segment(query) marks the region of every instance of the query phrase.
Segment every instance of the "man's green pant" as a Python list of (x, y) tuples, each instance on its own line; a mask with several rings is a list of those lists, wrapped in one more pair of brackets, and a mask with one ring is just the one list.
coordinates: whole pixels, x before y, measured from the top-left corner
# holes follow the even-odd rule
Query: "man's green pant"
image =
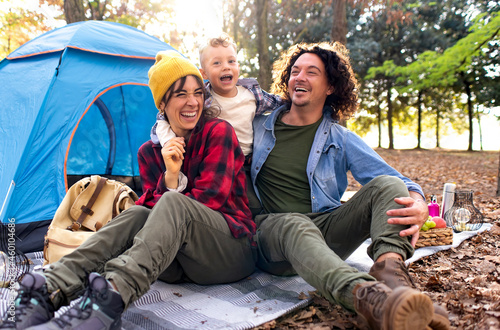
[(353, 301), (352, 290), (357, 283), (364, 281), (374, 281), (373, 277), (348, 265), (345, 261), (367, 238), (371, 238), (372, 242), (368, 249), (369, 256), (374, 260), (386, 252), (396, 252), (406, 259), (415, 252), (408, 237), (399, 237), (399, 232), (408, 226), (387, 224), (386, 210), (405, 207), (394, 202), (394, 198), (410, 196), (403, 181), (398, 178), (389, 176), (379, 176), (367, 184), (347, 202), (331, 212), (311, 214), (288, 213), (260, 215), (256, 217), (258, 228), (256, 238), (259, 249), (258, 267), (275, 275), (287, 275), (298, 274), (318, 290), (330, 301), (341, 305), (349, 310), (353, 310)]
[(215, 211), (192, 199), (176, 192), (166, 192), (152, 210), (141, 206), (135, 206), (123, 212), (100, 230), (77, 249), (49, 267), (43, 272), (47, 279), (48, 290), (53, 293), (53, 301), (56, 308), (67, 304), (81, 295), (84, 290), (86, 274), (92, 272), (99, 272), (116, 285), (127, 307), (149, 290), (150, 284), (159, 278), (171, 283), (190, 281), (200, 284), (217, 284), (237, 281), (253, 273), (255, 267), (256, 253), (247, 237), (237, 239), (232, 236), (226, 221), (220, 212)]

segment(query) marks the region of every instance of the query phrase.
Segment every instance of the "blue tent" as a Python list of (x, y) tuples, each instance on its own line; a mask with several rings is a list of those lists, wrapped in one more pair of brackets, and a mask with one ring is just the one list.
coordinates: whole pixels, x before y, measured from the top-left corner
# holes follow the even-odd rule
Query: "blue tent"
[(99, 21), (85, 21), (71, 24), (48, 32), (23, 45), (0, 62), (0, 101), (0, 218), (3, 223), (15, 221), (17, 234), (20, 239), (18, 246), (24, 252), (42, 249), (46, 228), (69, 187), (80, 178), (94, 174), (120, 180), (139, 190), (137, 151), (141, 144), (149, 139), (149, 133), (157, 112), (147, 82), (147, 72), (154, 62), (155, 54), (159, 51), (173, 48), (160, 40), (134, 28), (121, 24)]

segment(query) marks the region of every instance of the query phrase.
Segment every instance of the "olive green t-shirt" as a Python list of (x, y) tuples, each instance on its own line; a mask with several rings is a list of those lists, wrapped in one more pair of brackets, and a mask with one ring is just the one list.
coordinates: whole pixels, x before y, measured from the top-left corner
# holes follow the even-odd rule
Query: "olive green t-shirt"
[(275, 124), (275, 128), (276, 144), (261, 169), (257, 177), (256, 183), (265, 213), (286, 213), (290, 212), (307, 213), (311, 213), (310, 187), (306, 171), (307, 163), (310, 151), (312, 146), (316, 131), (322, 119), (313, 124), (304, 126), (298, 126), (288, 125), (282, 122), (280, 115)]

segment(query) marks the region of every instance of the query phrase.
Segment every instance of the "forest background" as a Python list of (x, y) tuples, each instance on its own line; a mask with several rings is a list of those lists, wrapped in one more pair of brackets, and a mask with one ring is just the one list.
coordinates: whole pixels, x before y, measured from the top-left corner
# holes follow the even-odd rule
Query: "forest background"
[[(131, 25), (156, 36), (179, 50), (194, 61), (198, 60), (196, 41), (224, 31), (231, 35), (238, 45), (242, 76), (256, 77), (263, 88), (268, 90), (272, 80), (272, 64), (290, 45), (301, 42), (335, 41), (343, 43), (350, 50), (351, 62), (359, 82), (360, 112), (343, 124), (360, 135), (373, 147), (402, 148), (441, 148), (448, 138), (454, 141), (453, 147), (445, 144), (445, 148), (472, 150), (500, 150), (500, 108), (499, 104), (500, 92), (500, 1), (482, 0), (246, 0), (0, 0), (0, 60), (22, 44), (51, 29), (73, 22), (87, 20), (107, 20)], [(500, 180), (497, 180), (497, 193), (500, 192)]]

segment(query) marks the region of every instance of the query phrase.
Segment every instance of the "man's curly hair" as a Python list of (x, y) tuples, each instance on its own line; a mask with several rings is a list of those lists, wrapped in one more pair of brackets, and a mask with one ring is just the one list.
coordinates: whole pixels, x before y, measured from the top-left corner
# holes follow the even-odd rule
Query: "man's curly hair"
[(310, 44), (302, 43), (291, 46), (273, 65), (273, 70), (276, 76), (271, 87), (271, 93), (278, 94), (287, 104), (291, 103), (288, 87), (292, 67), (298, 58), (305, 53), (312, 53), (318, 55), (323, 62), (326, 70), (326, 74), (329, 82), (334, 89), (333, 93), (326, 98), (325, 105), (332, 106), (334, 119), (347, 119), (357, 111), (358, 107), (358, 96), (357, 81), (354, 75), (350, 62), (347, 49), (341, 44), (336, 42), (332, 43), (323, 42)]

